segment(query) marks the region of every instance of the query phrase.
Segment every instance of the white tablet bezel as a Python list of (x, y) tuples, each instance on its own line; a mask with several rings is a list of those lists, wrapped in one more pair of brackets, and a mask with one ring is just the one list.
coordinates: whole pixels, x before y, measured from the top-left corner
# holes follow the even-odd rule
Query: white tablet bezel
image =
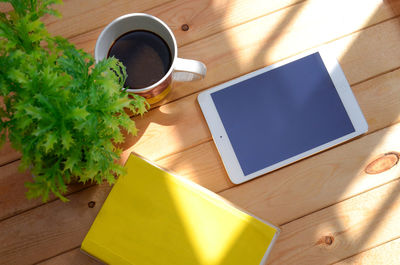
[[(368, 125), (356, 100), (348, 82), (336, 58), (330, 54), (329, 50), (321, 49), (309, 51), (255, 71), (222, 84), (214, 87), (202, 92), (198, 95), (198, 101), (205, 117), (215, 143), (222, 159), (225, 168), (231, 181), (235, 184), (239, 184), (272, 171), (324, 150), (332, 147), (364, 133), (368, 131)], [(224, 127), (210, 94), (215, 92), (279, 67), (317, 52), (319, 53), (335, 87), (355, 130), (354, 132), (309, 150), (247, 175), (244, 175)]]

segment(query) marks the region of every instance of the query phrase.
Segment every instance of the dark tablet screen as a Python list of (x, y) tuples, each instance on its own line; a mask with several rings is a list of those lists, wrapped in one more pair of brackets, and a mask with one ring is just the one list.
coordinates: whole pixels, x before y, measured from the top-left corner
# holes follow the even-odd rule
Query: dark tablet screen
[(213, 93), (211, 95), (244, 174), (248, 175), (257, 171), (351, 133), (355, 131), (349, 117), (326, 69), (319, 53), (315, 53), (310, 55)]

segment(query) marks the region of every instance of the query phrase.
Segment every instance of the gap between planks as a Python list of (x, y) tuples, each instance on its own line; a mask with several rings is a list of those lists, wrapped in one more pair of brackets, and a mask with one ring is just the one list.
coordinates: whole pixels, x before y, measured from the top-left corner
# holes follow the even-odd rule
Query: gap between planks
[[(294, 6), (298, 4), (307, 1), (305, 0), (291, 0), (279, 1), (275, 0), (264, 5), (265, 1), (257, 0), (253, 3), (263, 4), (261, 9), (248, 8), (245, 10), (250, 11), (248, 15), (239, 15), (237, 11), (233, 14), (235, 20), (238, 20), (238, 24), (237, 22), (231, 19), (226, 23), (222, 23), (221, 30), (234, 27), (245, 23), (252, 20), (275, 13)], [(170, 3), (178, 3), (185, 4), (185, 8), (190, 7), (196, 6), (197, 3), (192, 4), (192, 1), (181, 0), (183, 1), (169, 1), (156, 5), (148, 7), (145, 10), (138, 10), (146, 12), (151, 10), (158, 13), (168, 21), (173, 24), (174, 20), (170, 21), (171, 19), (169, 17), (165, 16), (162, 10), (168, 10), (175, 6)], [(208, 6), (205, 10), (199, 11), (201, 15), (202, 13), (210, 11), (213, 15), (213, 20), (219, 21), (215, 16), (221, 12), (224, 6), (229, 4), (229, 2), (221, 1), (217, 1), (217, 3), (214, 11), (211, 7), (211, 11)], [(64, 19), (68, 20), (66, 21), (74, 20), (76, 16), (72, 14), (71, 7), (73, 1), (69, 1), (62, 6), (61, 10), (65, 15)], [(65, 24), (65, 21), (61, 20), (61, 21), (48, 17), (46, 17), (46, 24), (51, 25), (58, 22), (58, 23)], [(243, 6), (246, 1), (240, 0), (234, 5), (236, 10), (238, 6)], [(201, 33), (200, 40), (208, 35), (214, 35), (215, 30), (212, 28), (211, 34), (207, 34)], [(117, 5), (114, 13), (123, 12), (119, 10), (120, 6)], [(85, 31), (74, 36), (84, 35)], [(9, 162), (18, 161), (15, 159), (7, 161)], [(251, 16), (252, 14), (256, 14), (256, 17)], [(211, 25), (216, 24), (216, 22), (212, 22)], [(157, 106), (153, 106), (153, 109), (159, 107)], [(156, 3), (162, 1), (152, 1)], [(100, 10), (96, 12), (102, 12), (100, 8)], [(195, 32), (198, 32), (200, 30), (195, 30)], [(183, 36), (187, 36), (186, 32)], [(200, 38), (196, 37), (195, 40)], [(143, 6), (139, 6), (140, 9)], [(183, 12), (186, 18), (185, 12)], [(71, 36), (70, 39), (74, 39)], [(4, 165), (8, 163), (6, 163), (0, 165)], [(193, 34), (198, 35), (198, 33)], [(178, 29), (178, 33), (180, 32)], [(191, 34), (193, 35), (192, 31)]]
[[(397, 264), (400, 247), (400, 236), (395, 238), (379, 243), (371, 247), (364, 249), (360, 252), (353, 254), (338, 260), (332, 264), (339, 265), (344, 265), (351, 264), (364, 265), (387, 264)], [(43, 265), (58, 264), (61, 260), (61, 264), (71, 264), (76, 262), (76, 258), (78, 258), (78, 261), (85, 261), (89, 258), (85, 255), (80, 252), (80, 247), (76, 247), (62, 253), (53, 256), (38, 262), (37, 265)], [(93, 260), (89, 260), (94, 262), (92, 264), (100, 264)]]
[[(80, 251), (80, 247), (73, 247), (73, 248), (66, 250), (58, 254), (44, 259), (36, 262), (33, 264), (38, 265), (39, 265), (43, 263), (51, 260), (52, 259), (56, 258), (56, 257), (64, 255), (74, 251)], [(94, 262), (97, 262), (95, 261), (97, 260), (93, 259)], [(86, 255), (84, 254), (82, 253), (82, 255)]]
[[(203, 141), (201, 143), (205, 142), (209, 142), (211, 140), (207, 139), (209, 140)], [(193, 145), (188, 149), (193, 148), (193, 147), (197, 145)], [(159, 158), (161, 159), (165, 158), (165, 155), (163, 158)], [(384, 75), (382, 74), (377, 77)], [(394, 70), (392, 69), (390, 72), (391, 72)], [(180, 153), (183, 151), (181, 150), (179, 153)], [(185, 149), (185, 150), (189, 150), (187, 149)], [(169, 154), (168, 157), (170, 156)], [(157, 161), (159, 160), (158, 158)]]
[[(97, 31), (97, 30), (105, 28), (107, 24), (102, 24), (104, 25), (100, 25), (93, 28), (87, 29), (83, 31), (78, 33), (72, 34), (69, 37), (68, 35), (68, 39), (73, 38), (75, 38), (81, 35), (83, 35), (93, 31)], [(163, 3), (157, 4), (156, 5), (143, 10), (138, 10), (138, 12), (145, 13), (150, 11), (150, 10), (159, 8), (165, 5), (167, 5), (175, 1), (176, 0), (171, 0)], [(306, 1), (308, 0), (303, 0)], [(115, 19), (117, 18), (116, 16)]]
[[(104, 189), (104, 186), (103, 189), (97, 189), (100, 195), (94, 195), (99, 198), (96, 199), (102, 201), (105, 198), (107, 191), (109, 188)], [(50, 209), (57, 207), (55, 204), (60, 204), (60, 202), (53, 202), (49, 204), (48, 204), (42, 207), (47, 207)], [(83, 193), (84, 198), (80, 198), (83, 199), (87, 198), (86, 199), (87, 201), (87, 199), (91, 200), (89, 199), (91, 198), (87, 196), (91, 194), (91, 192), (87, 193), (86, 191), (84, 195)], [(74, 226), (67, 229), (68, 230), (76, 231), (77, 227), (76, 229)], [(391, 134), (396, 134), (395, 132), (399, 130), (400, 130), (400, 126), (397, 125), (396, 127), (399, 127)], [(284, 226), (292, 226), (293, 224), (294, 223), (290, 223)], [(25, 218), (18, 220), (21, 221), (24, 219), (28, 218), (28, 216), (23, 217)], [(343, 201), (344, 202), (338, 203), (341, 205), (347, 201), (347, 200)], [(267, 219), (265, 215), (263, 216), (260, 218)], [(77, 201), (76, 198), (75, 198), (74, 202), (76, 205)], [(67, 205), (66, 208), (72, 207), (71, 205)], [(40, 212), (43, 212), (43, 208), (42, 210), (39, 210), (37, 214)], [(85, 230), (85, 228), (79, 228), (79, 230)], [(393, 174), (397, 171), (392, 171), (391, 174)], [(95, 217), (94, 216), (96, 215), (92, 216), (91, 215), (90, 219)], [(319, 212), (323, 211), (327, 211), (325, 210), (327, 209), (319, 211)], [(64, 209), (64, 214), (62, 214), (63, 216), (65, 215), (65, 211)], [(84, 220), (80, 220), (79, 223), (80, 223)], [(353, 200), (354, 198), (349, 199), (349, 200)], [(299, 220), (303, 220), (305, 218), (303, 218)], [(379, 176), (382, 178), (383, 178), (383, 176)], [(379, 188), (381, 187), (377, 188), (375, 189), (381, 189)], [(73, 195), (71, 195), (74, 197), (77, 197)], [(79, 232), (74, 232), (75, 234)], [(78, 234), (74, 236), (75, 238)], [(363, 140), (366, 141), (367, 141), (367, 139)], [(391, 185), (390, 183), (387, 185)], [(337, 206), (333, 206), (331, 207), (335, 207)], [(279, 222), (277, 223), (281, 223), (283, 222)], [(65, 233), (61, 233), (61, 235), (63, 234)], [(378, 134), (380, 133), (378, 132), (377, 132)], [(78, 226), (81, 227), (81, 225)], [(53, 228), (52, 228), (53, 230), (55, 229)], [(224, 197), (226, 198), (225, 195)], [(81, 201), (83, 200), (78, 200)], [(101, 206), (101, 201), (100, 204)], [(28, 241), (27, 244), (29, 243)], [(375, 135), (374, 137), (376, 137)], [(393, 135), (392, 137), (394, 137)], [(361, 138), (360, 140), (362, 140)], [(368, 193), (370, 193), (369, 191)], [(80, 195), (78, 196), (80, 197)], [(362, 196), (361, 194), (360, 196)], [(229, 199), (228, 197), (227, 199)], [(98, 201), (97, 203), (99, 203)], [(251, 210), (250, 212), (252, 212)], [(94, 212), (93, 214), (95, 214)], [(312, 213), (311, 215), (313, 215)], [(44, 234), (43, 236), (45, 236)], [(80, 234), (79, 236), (81, 236)], [(93, 190), (94, 192), (94, 189)], [(71, 235), (70, 236), (71, 238)]]
[[(308, 51), (313, 50), (339, 40), (346, 37), (362, 32), (362, 31), (373, 27), (380, 24), (393, 20), (400, 19), (400, 15), (383, 20), (377, 23), (369, 25), (361, 29), (355, 31), (333, 39), (329, 41), (321, 43), (317, 45), (311, 47), (305, 50), (298, 52), (286, 57), (282, 57), (279, 61), (272, 63), (273, 64), (286, 60)], [(212, 87), (220, 85), (233, 79), (238, 78), (236, 77), (228, 80), (217, 82), (210, 87), (201, 88), (200, 90), (194, 91), (184, 95), (168, 100), (165, 104), (161, 105), (157, 103), (151, 106), (149, 112), (155, 109), (157, 109), (168, 104), (170, 104), (190, 96), (194, 95), (211, 88)], [(380, 76), (397, 70), (400, 67), (398, 67), (380, 73), (378, 74), (353, 83), (351, 86), (355, 86), (357, 85), (376, 78)], [(256, 71), (257, 69), (241, 74), (244, 75)], [(209, 37), (213, 35), (218, 35), (216, 34), (212, 34), (203, 38)], [(304, 2), (310, 0), (305, 0), (299, 3), (300, 4)], [(181, 46), (184, 47), (190, 44), (190, 43)], [(131, 116), (132, 119), (136, 116)], [(296, 5), (298, 4), (293, 4)], [(222, 32), (217, 32), (220, 33)]]
[[(196, 39), (189, 41), (186, 42), (181, 45), (178, 45), (178, 48), (182, 48), (189, 45), (201, 40), (204, 39), (220, 34), (227, 31), (231, 30), (231, 29), (256, 20), (266, 16), (271, 15), (275, 13), (301, 5), (308, 1), (313, 1), (311, 0), (299, 0), (295, 1), (295, 0), (290, 4), (286, 6), (281, 7), (269, 12), (255, 16), (246, 20), (244, 20), (236, 24), (226, 27), (222, 28), (218, 31), (212, 32), (211, 34), (202, 36)], [(174, 100), (172, 101), (168, 101), (168, 103), (171, 102), (176, 101)]]
[(348, 200), (300, 219), (294, 223), (290, 223), (282, 227), (282, 232), (276, 244), (273, 249), (269, 258), (268, 264), (310, 264), (333, 263), (355, 254), (392, 240), (398, 238), (400, 234), (400, 227), (397, 220), (400, 215), (399, 207), (400, 203), (400, 197), (398, 194), (400, 187), (400, 181), (397, 180)]
[[(287, 223), (282, 225), (284, 233), (282, 236), (286, 241), (287, 236), (286, 227), (296, 227), (288, 229), (293, 231), (288, 233), (297, 234), (298, 227), (296, 228), (297, 223), (308, 223), (308, 219), (316, 221), (315, 216), (321, 216), (316, 219), (321, 218), (324, 220), (329, 217), (330, 219), (331, 214), (326, 214), (326, 212), (335, 212), (339, 209), (344, 205), (348, 205), (346, 206), (343, 214), (348, 214), (356, 216), (363, 216), (363, 213), (352, 213), (353, 209), (352, 207), (349, 207), (349, 205), (360, 205), (357, 203), (353, 203), (353, 201), (364, 201), (364, 197), (368, 199), (370, 202), (374, 202), (374, 197), (380, 197), (379, 193), (380, 194), (387, 194), (387, 192), (382, 192), (382, 190), (389, 190), (390, 187), (394, 187), (398, 186), (399, 180), (397, 180), (388, 182), (384, 185), (378, 186), (370, 190), (355, 197), (350, 198), (346, 200), (344, 200), (325, 209), (320, 210), (317, 212), (312, 213), (300, 219), (295, 222)], [(338, 228), (332, 228), (336, 230), (335, 230), (334, 234), (340, 239), (341, 236), (340, 233), (352, 233), (354, 225), (350, 224), (350, 225), (346, 224), (344, 228), (344, 232), (340, 231), (336, 231)], [(315, 227), (319, 226), (314, 224), (311, 227), (307, 228), (316, 234), (320, 234), (323, 236), (330, 231), (329, 229), (325, 232), (321, 232)], [(315, 252), (316, 250), (311, 249), (316, 247), (310, 243), (305, 245), (307, 251)], [(370, 211), (364, 207), (360, 207), (361, 211)], [(329, 227), (329, 222), (325, 222), (325, 226)], [(363, 243), (359, 243), (361, 249), (364, 245)], [(360, 236), (360, 234), (356, 229), (355, 233)], [(380, 239), (378, 238), (378, 244), (382, 244), (379, 241)], [(281, 245), (286, 246), (282, 243), (278, 243)], [(326, 246), (329, 250), (330, 247), (331, 246)], [(311, 238), (307, 240), (315, 240)], [(386, 235), (382, 238), (386, 238), (387, 234)], [(289, 246), (289, 253), (291, 248)], [(375, 211), (371, 211), (371, 212), (375, 213)], [(389, 220), (391, 224), (393, 222)], [(372, 243), (370, 243), (370, 249)], [(278, 264), (282, 264), (279, 261)], [(335, 248), (334, 244), (332, 247)], [(318, 223), (317, 221), (313, 223)], [(54, 256), (59, 256), (58, 254)], [(346, 235), (344, 238), (346, 239)], [(340, 244), (339, 242), (339, 246), (341, 246)], [(371, 219), (374, 220), (374, 218)], [(358, 223), (360, 222), (355, 222)], [(377, 245), (372, 245), (375, 246)], [(307, 263), (302, 263), (305, 264)]]
[[(180, 99), (183, 99), (188, 97), (188, 95), (192, 95), (196, 94), (200, 89), (200, 91), (215, 85), (219, 84), (224, 82), (228, 80), (221, 80), (223, 81), (216, 82), (212, 84), (205, 84), (205, 86), (201, 86), (201, 87), (194, 90), (190, 90), (190, 89), (187, 90), (183, 93), (178, 92), (175, 98), (173, 97), (175, 96), (170, 97), (169, 102), (163, 102), (165, 103), (169, 103), (162, 106), (168, 106), (169, 104), (170, 103), (175, 102)], [(281, 60), (287, 58), (303, 51), (310, 49), (308, 46), (305, 50), (301, 50), (296, 52), (293, 54), (284, 56), (278, 60)], [(240, 74), (250, 72), (260, 67), (255, 67), (252, 69), (247, 70)], [(322, 44), (331, 43), (336, 41), (332, 40), (328, 42), (322, 42)], [(150, 112), (154, 111), (160, 107), (156, 106)], [(275, 61), (271, 61), (267, 63), (270, 64), (277, 62)], [(321, 43), (320, 43), (315, 46), (310, 46), (313, 47), (317, 47), (321, 45)], [(170, 154), (164, 154), (160, 157), (164, 157), (168, 155)], [(346, 36), (351, 33), (344, 34), (346, 35), (341, 34), (341, 36)], [(358, 79), (357, 82), (360, 82), (364, 79)], [(309, 9), (313, 10), (316, 8), (314, 7), (310, 8), (309, 6)], [(381, 23), (379, 23), (373, 25), (381, 24), (384, 22), (379, 22)], [(376, 3), (373, 1), (371, 1), (371, 3)], [(341, 39), (345, 38), (346, 37), (341, 37)], [(383, 12), (384, 14), (384, 11), (380, 11), (381, 13)], [(382, 14), (378, 15), (382, 17)], [(250, 23), (245, 23), (248, 24), (253, 22), (248, 22)], [(264, 18), (262, 18), (263, 20), (264, 22)], [(339, 38), (335, 38), (336, 40)], [(394, 19), (396, 18), (391, 18)], [(384, 20), (387, 21), (389, 20)], [(151, 114), (146, 114), (149, 115)]]
[(334, 265), (346, 265), (350, 264), (355, 265), (370, 265), (383, 264), (390, 265), (388, 264), (394, 265), (398, 265), (399, 256), (400, 250), (400, 237), (387, 241), (372, 248), (366, 249), (366, 250), (350, 256), (343, 259), (339, 261), (334, 263)]
[(393, 182), (396, 182), (400, 180), (400, 176), (397, 178), (395, 178), (387, 182), (379, 184), (375, 186), (365, 190), (359, 193), (355, 194), (331, 204), (329, 204), (325, 206), (305, 214), (294, 219), (283, 223), (278, 226), (284, 226), (297, 221), (309, 215), (311, 215), (336, 205), (342, 203), (346, 201), (354, 198), (361, 195), (361, 194), (372, 191), (373, 190), (389, 184)]

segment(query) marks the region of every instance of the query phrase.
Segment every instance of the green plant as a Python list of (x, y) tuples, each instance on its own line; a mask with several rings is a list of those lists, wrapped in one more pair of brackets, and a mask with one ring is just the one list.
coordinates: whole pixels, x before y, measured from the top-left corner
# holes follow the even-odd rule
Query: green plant
[(1, 143), (5, 143), (6, 134), (14, 147), (22, 153), (21, 170), (29, 169), (34, 176), (32, 182), (26, 183), (28, 198), (39, 197), (46, 201), (51, 192), (63, 200), (67, 200), (62, 194), (67, 191), (67, 184), (73, 180), (81, 182), (94, 181), (99, 184), (105, 180), (112, 184), (123, 171), (123, 167), (115, 162), (122, 151), (114, 145), (125, 141), (121, 129), (136, 135), (135, 123), (123, 109), (128, 108), (135, 114), (144, 114), (148, 105), (144, 98), (136, 95), (131, 99), (123, 88), (126, 75), (124, 66), (115, 58), (106, 59), (95, 65), (92, 56), (76, 48), (65, 39), (51, 36), (39, 19), (46, 14), (58, 15), (57, 11), (50, 9), (49, 5), (62, 2), (57, 0), (0, 0), (11, 3), (13, 10), (7, 13), (0, 13), (0, 95), (4, 99), (0, 107), (0, 133)]

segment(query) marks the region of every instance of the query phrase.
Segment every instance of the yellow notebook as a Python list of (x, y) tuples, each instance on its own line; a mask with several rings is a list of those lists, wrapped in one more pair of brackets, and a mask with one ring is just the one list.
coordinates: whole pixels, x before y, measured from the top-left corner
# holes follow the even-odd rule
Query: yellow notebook
[(112, 189), (83, 242), (81, 247), (83, 251), (107, 264), (130, 265), (229, 265), (253, 265), (263, 264), (279, 233), (278, 228), (237, 208), (216, 194), (200, 186), (185, 179), (168, 173), (156, 166), (132, 154), (126, 164), (127, 174), (120, 177)]

